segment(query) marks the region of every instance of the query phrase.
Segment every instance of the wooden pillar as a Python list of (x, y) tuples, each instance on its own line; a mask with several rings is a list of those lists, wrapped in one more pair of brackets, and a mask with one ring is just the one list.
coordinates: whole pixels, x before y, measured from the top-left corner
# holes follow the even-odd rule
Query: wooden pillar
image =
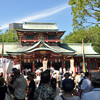
[(35, 72), (35, 62), (33, 60), (32, 72)]

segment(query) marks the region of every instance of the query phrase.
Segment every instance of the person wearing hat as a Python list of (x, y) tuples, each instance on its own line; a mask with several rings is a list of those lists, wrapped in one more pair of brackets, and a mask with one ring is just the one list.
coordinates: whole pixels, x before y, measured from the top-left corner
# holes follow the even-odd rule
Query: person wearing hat
[(84, 93), (83, 100), (100, 100), (100, 72), (95, 72), (92, 77), (92, 81), (91, 79), (92, 83), (92, 84), (94, 88), (92, 91), (85, 94)]
[(31, 73), (28, 74), (28, 77), (27, 77), (30, 82), (29, 84), (27, 96), (28, 98), (28, 100), (34, 100), (34, 92), (36, 87), (34, 79), (35, 75), (35, 74), (31, 72)]

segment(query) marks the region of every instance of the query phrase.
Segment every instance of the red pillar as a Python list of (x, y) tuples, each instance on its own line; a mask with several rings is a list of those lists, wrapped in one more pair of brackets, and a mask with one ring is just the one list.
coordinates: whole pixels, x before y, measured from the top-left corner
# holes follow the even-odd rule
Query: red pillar
[(65, 68), (65, 61), (63, 61), (63, 68)]
[(35, 65), (33, 60), (32, 72), (35, 72)]

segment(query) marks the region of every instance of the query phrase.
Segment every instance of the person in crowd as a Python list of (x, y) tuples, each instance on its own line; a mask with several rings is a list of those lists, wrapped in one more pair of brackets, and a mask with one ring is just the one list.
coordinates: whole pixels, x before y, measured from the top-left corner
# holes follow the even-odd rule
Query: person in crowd
[[(12, 68), (12, 73), (11, 71), (10, 75), (8, 79), (8, 83), (12, 85), (13, 85), (13, 84), (15, 80), (14, 71), (18, 68)], [(12, 86), (8, 85), (9, 90), (12, 95), (14, 95), (14, 88), (13, 90)]]
[(56, 78), (52, 78), (51, 81), (51, 86), (55, 91), (57, 96), (58, 94), (59, 96), (60, 90), (60, 89), (61, 88), (57, 87), (57, 83)]
[(92, 77), (91, 82), (94, 88), (92, 91), (85, 94), (84, 95), (82, 100), (100, 100), (100, 72), (95, 72), (93, 76)]
[(83, 72), (78, 74), (80, 75), (77, 77), (75, 77), (75, 81), (74, 81), (76, 84), (76, 89), (79, 96), (80, 96), (81, 86), (84, 79), (84, 73)]
[(61, 87), (63, 75), (62, 76), (60, 72), (58, 78), (58, 86)]
[(1, 77), (4, 81), (5, 84), (6, 82), (3, 76), (3, 72), (0, 73), (0, 79)]
[(62, 88), (64, 92), (62, 95), (57, 95), (54, 100), (80, 100), (79, 96), (75, 96), (74, 97), (73, 92), (75, 85), (74, 81), (71, 79), (64, 79), (62, 83)]
[(69, 79), (70, 74), (67, 72), (64, 74), (64, 78), (66, 79)]
[(52, 78), (56, 78), (57, 77), (57, 73), (55, 71), (52, 76)]
[(15, 80), (13, 84), (8, 83), (9, 86), (13, 86), (11, 87), (14, 88), (14, 93), (15, 99), (13, 100), (25, 100), (26, 94), (27, 83), (25, 78), (21, 75), (20, 74), (20, 70), (16, 69), (15, 71), (14, 69), (14, 74)]
[(41, 79), (39, 87), (38, 87), (34, 93), (34, 100), (54, 100), (54, 98), (56, 94), (55, 95), (55, 90), (51, 87), (50, 86), (50, 71), (46, 70), (45, 71), (41, 73)]
[[(13, 85), (13, 84), (15, 80), (14, 74), (12, 72), (10, 76), (9, 75), (8, 83), (10, 83), (12, 85)], [(14, 88), (13, 90), (12, 86), (9, 85), (8, 86), (9, 90), (12, 95), (14, 95)]]
[(80, 74), (80, 76), (78, 82), (81, 87), (82, 81), (84, 79), (85, 75), (82, 71)]
[(85, 78), (83, 80), (81, 87), (80, 94), (82, 100), (84, 94), (90, 91), (92, 86), (91, 85), (91, 73), (87, 72), (85, 74)]
[(31, 72), (31, 73), (28, 74), (28, 77), (27, 77), (30, 82), (29, 84), (27, 96), (28, 98), (28, 100), (34, 100), (34, 92), (36, 87), (34, 79), (35, 74)]
[(0, 77), (3, 77), (3, 72), (1, 72), (0, 75)]
[(74, 80), (77, 90), (79, 86), (80, 76), (81, 78), (80, 72), (78, 75), (78, 72), (76, 72)]
[(7, 87), (8, 86), (4, 85), (5, 81), (4, 78), (0, 77), (0, 100), (5, 100), (5, 93), (7, 93)]
[(35, 83), (36, 83), (36, 87), (38, 87), (40, 82), (40, 74), (39, 70), (36, 74)]

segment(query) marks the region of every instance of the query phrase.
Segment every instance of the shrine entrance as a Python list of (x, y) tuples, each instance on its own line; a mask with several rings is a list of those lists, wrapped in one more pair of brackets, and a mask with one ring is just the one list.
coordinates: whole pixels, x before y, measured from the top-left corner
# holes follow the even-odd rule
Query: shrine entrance
[(21, 62), (21, 68), (22, 72), (23, 70), (32, 71), (32, 62)]
[(43, 65), (41, 61), (35, 61), (35, 70), (41, 68), (39, 67), (43, 67)]
[(53, 62), (52, 66), (53, 66), (55, 70), (59, 70), (60, 67), (62, 67), (62, 62)]
[[(35, 70), (41, 68), (39, 67), (43, 67), (43, 65), (42, 61), (35, 61)], [(47, 66), (48, 67), (50, 67), (50, 61), (48, 61)]]

